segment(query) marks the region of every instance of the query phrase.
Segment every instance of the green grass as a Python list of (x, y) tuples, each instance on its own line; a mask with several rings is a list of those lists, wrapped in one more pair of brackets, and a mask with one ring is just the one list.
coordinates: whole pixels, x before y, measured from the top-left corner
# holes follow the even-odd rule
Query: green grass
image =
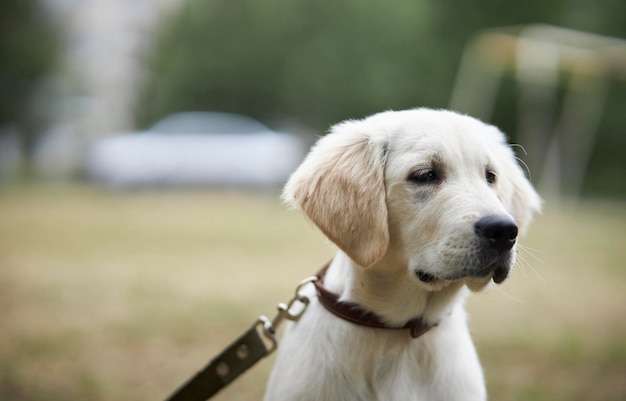
[[(276, 302), (287, 301), (298, 281), (314, 272), (334, 254), (334, 248), (301, 215), (287, 211), (279, 203), (277, 194), (252, 192), (109, 192), (87, 187), (5, 187), (0, 194), (0, 400), (161, 400), (250, 325), (259, 314), (273, 315)], [(492, 400), (622, 400), (626, 398), (626, 234), (626, 204), (589, 202), (559, 209), (549, 208), (536, 222), (524, 243), (526, 250), (511, 279), (487, 293), (472, 296), (468, 303), (471, 327), (486, 375)], [(261, 399), (272, 361), (262, 362), (214, 399), (221, 400)]]

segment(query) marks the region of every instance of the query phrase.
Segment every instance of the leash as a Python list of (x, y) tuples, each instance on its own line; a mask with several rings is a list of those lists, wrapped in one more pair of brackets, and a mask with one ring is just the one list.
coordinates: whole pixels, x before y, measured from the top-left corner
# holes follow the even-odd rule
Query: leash
[(380, 316), (364, 309), (355, 303), (340, 301), (337, 295), (327, 290), (323, 285), (325, 276), (331, 263), (327, 263), (317, 274), (300, 282), (296, 288), (294, 297), (286, 304), (280, 303), (277, 307), (279, 313), (271, 320), (265, 316), (260, 316), (250, 329), (243, 334), (218, 355), (212, 359), (210, 363), (172, 394), (166, 401), (205, 401), (214, 395), (233, 381), (256, 363), (273, 352), (278, 346), (276, 335), (277, 329), (284, 320), (297, 322), (305, 312), (310, 302), (310, 298), (300, 293), (302, 288), (309, 284), (314, 284), (319, 302), (329, 311), (340, 318), (355, 324), (371, 328), (394, 330), (408, 330), (412, 338), (417, 338), (438, 325), (430, 324), (419, 318), (414, 319), (399, 327), (387, 325)]
[(306, 310), (310, 302), (309, 298), (300, 293), (303, 287), (318, 280), (319, 276), (312, 276), (300, 282), (295, 291), (295, 295), (287, 304), (281, 303), (277, 306), (278, 314), (271, 320), (265, 316), (260, 316), (250, 329), (243, 334), (219, 354), (212, 359), (209, 364), (196, 374), (165, 400), (167, 401), (205, 401), (220, 391), (260, 360), (269, 355), (277, 348), (276, 332), (281, 323), (285, 320), (297, 322)]

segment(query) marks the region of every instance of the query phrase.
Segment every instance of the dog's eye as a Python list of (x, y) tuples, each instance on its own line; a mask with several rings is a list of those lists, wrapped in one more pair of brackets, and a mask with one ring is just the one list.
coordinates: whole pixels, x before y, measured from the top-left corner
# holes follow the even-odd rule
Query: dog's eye
[(424, 184), (440, 182), (440, 178), (436, 171), (432, 169), (424, 169), (413, 172), (409, 177), (409, 181), (410, 180), (414, 182)]
[(496, 175), (494, 172), (487, 170), (485, 174), (486, 181), (491, 185), (494, 185), (496, 182)]

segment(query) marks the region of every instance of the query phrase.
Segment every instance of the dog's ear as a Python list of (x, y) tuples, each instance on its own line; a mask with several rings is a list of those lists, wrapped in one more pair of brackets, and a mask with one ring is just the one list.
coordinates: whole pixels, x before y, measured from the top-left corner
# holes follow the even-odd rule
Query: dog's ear
[(384, 181), (385, 144), (383, 140), (377, 140), (369, 133), (366, 125), (358, 121), (349, 121), (334, 126), (329, 134), (319, 140), (296, 171), (292, 175), (284, 188), (282, 198), (287, 203), (300, 208), (317, 227), (333, 242), (361, 267), (370, 267), (386, 253), (389, 241), (386, 200)]
[(505, 202), (509, 211), (515, 220), (519, 228), (520, 233), (524, 233), (531, 223), (533, 215), (541, 210), (542, 201), (530, 182), (526, 177), (511, 147), (507, 145), (503, 135), (503, 139), (500, 148), (501, 160), (504, 171), (504, 176), (506, 189)]

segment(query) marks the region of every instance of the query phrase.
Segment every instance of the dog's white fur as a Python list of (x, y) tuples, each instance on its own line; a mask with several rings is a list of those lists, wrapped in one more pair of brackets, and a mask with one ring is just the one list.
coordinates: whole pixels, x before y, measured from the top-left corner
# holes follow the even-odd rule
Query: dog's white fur
[[(328, 289), (340, 295), (341, 300), (355, 303), (379, 315), (390, 325), (400, 326), (418, 316), (438, 326), (417, 339), (411, 338), (406, 330), (387, 330), (366, 328), (341, 320), (324, 309), (311, 291), (312, 302), (301, 320), (288, 328), (281, 343), (265, 397), (266, 401), (295, 400), (486, 400), (486, 393), (482, 370), (468, 330), (463, 303), (468, 287), (475, 292), (489, 285), (494, 272), (487, 264), (474, 225), (480, 218), (489, 215), (509, 216), (523, 232), (530, 222), (532, 213), (540, 209), (540, 199), (524, 175), (500, 131), (473, 118), (446, 111), (417, 109), (397, 112), (384, 112), (359, 121), (348, 121), (334, 126), (328, 135), (320, 139), (284, 187), (283, 199), (302, 210), (340, 249), (330, 266), (325, 283)], [(515, 263), (516, 245), (497, 261), (508, 270)], [(419, 280), (417, 271), (429, 274), (434, 280)]]

